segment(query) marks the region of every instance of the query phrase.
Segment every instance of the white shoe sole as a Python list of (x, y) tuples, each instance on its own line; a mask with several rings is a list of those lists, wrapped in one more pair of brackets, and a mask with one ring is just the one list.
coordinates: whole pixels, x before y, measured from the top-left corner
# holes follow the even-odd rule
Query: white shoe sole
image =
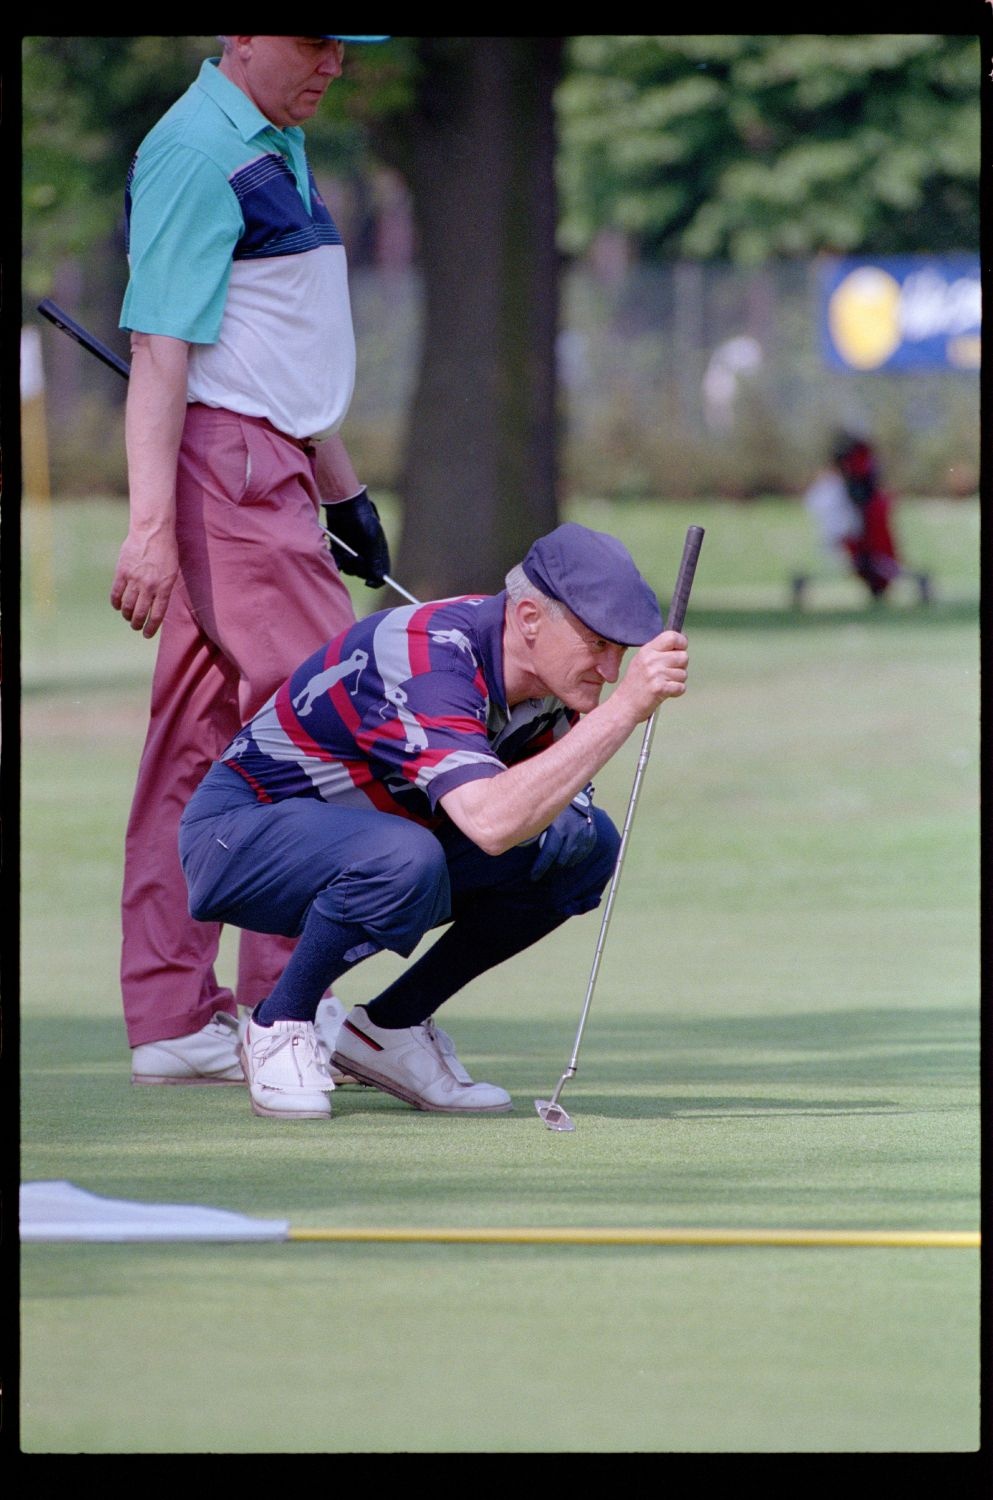
[(340, 1072), (335, 1065), (332, 1065), (331, 1070), (332, 1079), (335, 1085), (336, 1089), (344, 1087), (361, 1087), (365, 1086), (359, 1078), (350, 1073)]
[(421, 1111), (460, 1114), (488, 1114), (509, 1112), (512, 1108), (512, 1101), (490, 1106), (462, 1106), (433, 1104), (405, 1090), (392, 1080), (387, 1080), (378, 1076), (369, 1069), (359, 1067), (353, 1059), (333, 1054), (332, 1061), (336, 1067), (348, 1072), (362, 1084), (383, 1091)]
[(268, 1108), (258, 1102), (255, 1098), (251, 1096), (251, 1105), (253, 1113), (261, 1117), (284, 1120), (328, 1120), (332, 1118), (332, 1113), (330, 1109), (324, 1110), (317, 1109), (305, 1110), (280, 1110)]
[(132, 1074), (130, 1082), (134, 1085), (161, 1085), (196, 1086), (203, 1085), (244, 1087), (247, 1081), (244, 1077), (235, 1079), (220, 1076), (200, 1075), (182, 1076), (138, 1075)]

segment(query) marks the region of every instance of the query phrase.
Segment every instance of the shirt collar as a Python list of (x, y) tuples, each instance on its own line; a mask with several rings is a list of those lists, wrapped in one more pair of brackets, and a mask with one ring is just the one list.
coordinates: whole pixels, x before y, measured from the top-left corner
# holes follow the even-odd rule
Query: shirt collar
[(480, 651), (483, 676), (491, 696), (506, 713), (507, 708), (503, 656), (503, 639), (505, 608), (508, 594), (504, 591), (484, 599), (477, 608), (474, 618), (478, 628), (477, 641)]
[(206, 59), (202, 64), (196, 83), (227, 116), (244, 141), (248, 142), (258, 136), (268, 132), (278, 138), (284, 137), (294, 143), (304, 140), (304, 133), (301, 127), (291, 126), (282, 129), (266, 118), (244, 92), (219, 70), (220, 57)]

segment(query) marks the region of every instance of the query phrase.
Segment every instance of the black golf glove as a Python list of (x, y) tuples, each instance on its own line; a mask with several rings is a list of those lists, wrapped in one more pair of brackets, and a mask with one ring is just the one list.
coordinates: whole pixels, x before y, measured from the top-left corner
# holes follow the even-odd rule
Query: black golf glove
[(331, 551), (339, 571), (361, 578), (370, 588), (381, 588), (391, 567), (388, 543), (380, 521), (377, 509), (364, 487), (355, 497), (344, 501), (324, 504), (328, 530), (349, 547), (351, 552), (331, 541)]
[(530, 880), (535, 881), (540, 879), (554, 866), (568, 867), (577, 864), (592, 853), (597, 839), (596, 829), (592, 816), (593, 785), (589, 783), (583, 792), (579, 792), (538, 839), (538, 853), (530, 873)]

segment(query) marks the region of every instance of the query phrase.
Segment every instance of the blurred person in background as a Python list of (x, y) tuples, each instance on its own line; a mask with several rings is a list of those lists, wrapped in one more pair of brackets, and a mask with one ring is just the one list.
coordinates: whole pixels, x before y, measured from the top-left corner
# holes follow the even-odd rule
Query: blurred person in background
[[(839, 429), (831, 442), (829, 461), (804, 494), (804, 503), (818, 526), (825, 547), (834, 555), (842, 555), (846, 564), (864, 584), (873, 600), (882, 601), (894, 581), (907, 572), (902, 560), (893, 525), (894, 498), (881, 482), (879, 463), (874, 447), (865, 436)], [(800, 604), (807, 579), (801, 576), (793, 579), (794, 603)], [(929, 598), (928, 575), (916, 574), (922, 602)]]

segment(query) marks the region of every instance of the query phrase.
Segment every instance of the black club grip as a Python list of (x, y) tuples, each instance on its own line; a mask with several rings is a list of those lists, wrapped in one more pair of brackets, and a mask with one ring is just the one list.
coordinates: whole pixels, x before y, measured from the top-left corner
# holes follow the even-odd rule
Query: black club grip
[(682, 557), (673, 595), (671, 600), (665, 628), (669, 630), (681, 631), (687, 609), (700, 550), (704, 534), (704, 528), (692, 524), (687, 530)]

